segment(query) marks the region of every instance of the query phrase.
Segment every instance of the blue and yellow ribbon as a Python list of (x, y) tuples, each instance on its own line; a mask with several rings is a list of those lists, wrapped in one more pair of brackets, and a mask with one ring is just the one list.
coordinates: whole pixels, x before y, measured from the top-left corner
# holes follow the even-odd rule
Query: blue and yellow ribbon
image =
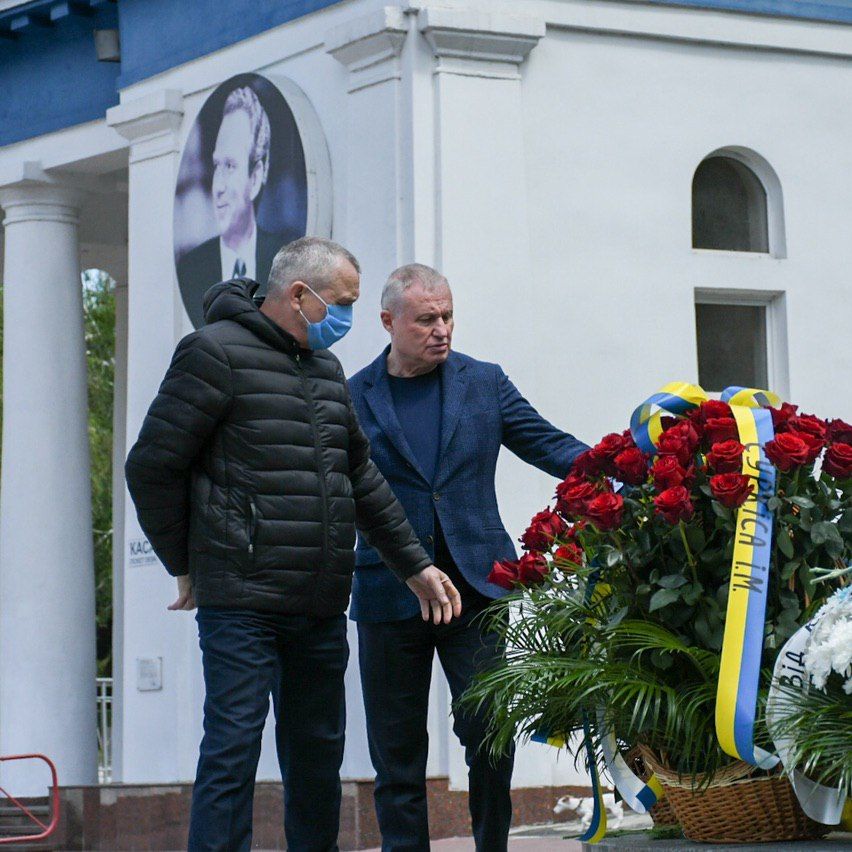
[(592, 784), (592, 792), (594, 803), (593, 815), (589, 826), (583, 834), (578, 837), (580, 841), (592, 844), (596, 844), (605, 836), (607, 828), (606, 810), (603, 800), (603, 793), (600, 781), (588, 718), (584, 715), (583, 723), (584, 733), (584, 744), (587, 756), (588, 766)]
[(717, 738), (723, 750), (730, 755), (762, 768), (772, 768), (779, 758), (754, 746), (754, 721), (764, 636), (765, 614), (772, 546), (773, 516), (766, 503), (775, 494), (775, 468), (765, 457), (763, 446), (775, 436), (771, 414), (767, 409), (748, 408), (741, 404), (731, 404), (741, 442), (745, 447), (742, 471), (755, 484), (751, 494), (737, 512), (729, 592), (722, 648), (715, 714)]
[[(601, 749), (606, 767), (612, 778), (614, 785), (630, 808), (639, 813), (646, 813), (665, 795), (662, 786), (654, 775), (644, 783), (628, 765), (620, 753), (615, 735), (610, 731), (605, 731), (603, 714), (599, 712), (597, 722), (601, 733)], [(606, 813), (588, 717), (583, 714), (584, 743), (592, 784), (594, 806), (592, 819), (589, 827), (579, 839), (590, 844), (597, 844), (606, 834)], [(585, 601), (595, 606), (612, 593), (611, 585), (598, 582), (599, 573), (595, 571), (590, 577), (584, 595)], [(564, 736), (544, 729), (540, 729), (530, 737), (534, 741), (562, 748), (566, 743)], [(592, 624), (595, 620), (594, 616), (589, 616), (586, 621)]]
[(601, 733), (601, 749), (607, 769), (613, 780), (614, 785), (627, 805), (637, 813), (648, 813), (658, 801), (664, 797), (664, 789), (654, 773), (646, 781), (642, 781), (630, 768), (619, 751), (615, 734), (606, 727), (604, 716), (601, 712), (598, 716), (598, 728)]
[[(592, 792), (594, 804), (592, 818), (590, 824), (586, 830), (578, 839), (591, 844), (596, 844), (605, 836), (607, 827), (606, 812), (603, 800), (603, 794), (588, 719), (584, 713), (583, 722), (584, 735), (583, 742), (586, 753), (589, 773), (591, 778)], [(530, 737), (533, 741), (561, 748), (567, 744), (564, 736), (541, 729)]]
[[(769, 391), (734, 386), (723, 391), (721, 399), (729, 404), (737, 424), (740, 442), (745, 446), (742, 472), (753, 480), (755, 487), (746, 502), (738, 509), (715, 715), (717, 737), (722, 748), (727, 754), (762, 768), (771, 768), (779, 759), (754, 745), (754, 727), (772, 543), (772, 514), (767, 504), (775, 489), (775, 468), (767, 461), (763, 448), (774, 436), (773, 422), (767, 406), (780, 406), (780, 397)], [(636, 409), (631, 419), (631, 432), (639, 448), (653, 455), (662, 432), (662, 417), (666, 414), (681, 416), (709, 399), (699, 386), (677, 382), (665, 386)]]
[(663, 430), (662, 417), (666, 415), (682, 416), (708, 399), (706, 393), (698, 386), (683, 382), (674, 382), (666, 385), (636, 408), (631, 418), (630, 428), (634, 441), (643, 452), (653, 455)]
[(562, 735), (552, 733), (543, 729), (540, 729), (531, 735), (530, 739), (535, 742), (544, 744), (559, 748), (565, 747), (566, 743), (565, 737)]

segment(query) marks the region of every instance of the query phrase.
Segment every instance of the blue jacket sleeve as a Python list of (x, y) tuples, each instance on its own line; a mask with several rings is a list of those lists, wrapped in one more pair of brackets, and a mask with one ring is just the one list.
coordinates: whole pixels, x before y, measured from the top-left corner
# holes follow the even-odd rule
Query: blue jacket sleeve
[(540, 415), (524, 397), (499, 367), (497, 380), (502, 420), (502, 443), (522, 460), (560, 479), (566, 477), (574, 461), (579, 454), (589, 447), (572, 435), (560, 430)]

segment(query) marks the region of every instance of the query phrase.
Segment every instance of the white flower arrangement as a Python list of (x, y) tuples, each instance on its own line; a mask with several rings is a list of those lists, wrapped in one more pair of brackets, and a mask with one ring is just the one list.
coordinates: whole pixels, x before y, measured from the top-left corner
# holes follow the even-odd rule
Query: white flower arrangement
[(843, 689), (846, 694), (852, 694), (852, 585), (838, 590), (820, 609), (815, 619), (815, 626), (808, 640), (804, 653), (804, 667), (810, 675), (812, 686), (824, 691), (829, 677), (833, 670), (844, 679)]

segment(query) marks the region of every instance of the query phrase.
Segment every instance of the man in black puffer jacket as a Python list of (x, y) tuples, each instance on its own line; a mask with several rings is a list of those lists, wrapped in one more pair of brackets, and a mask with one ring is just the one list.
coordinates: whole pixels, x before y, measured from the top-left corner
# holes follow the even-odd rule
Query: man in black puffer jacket
[(284, 247), (274, 259), (266, 301), (258, 308), (252, 297), (258, 285), (243, 278), (218, 284), (204, 296), (205, 326), (181, 341), (126, 464), (126, 477), (142, 528), (166, 569), (178, 579), (178, 598), (170, 609), (198, 609), (197, 617), (205, 681), (204, 734), (193, 797), (189, 850), (250, 850), (253, 786), (270, 693), (276, 697), (278, 750), (285, 790), (285, 830), (289, 850), (334, 850), (337, 846), (345, 715), (343, 678), (348, 657), (345, 617), (354, 565), (355, 526), (420, 599), (423, 618), (442, 622), (461, 612), (458, 593), (421, 547), (398, 501), (370, 458), (368, 442), (359, 426), (340, 364), (326, 348), (348, 330), (359, 289), (359, 265), (348, 251), (326, 239), (304, 238)]

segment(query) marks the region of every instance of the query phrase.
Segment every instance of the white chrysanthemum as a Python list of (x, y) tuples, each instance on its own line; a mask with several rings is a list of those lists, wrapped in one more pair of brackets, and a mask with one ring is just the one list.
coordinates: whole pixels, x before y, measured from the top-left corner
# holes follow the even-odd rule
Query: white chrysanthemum
[(840, 590), (826, 602), (817, 615), (816, 624), (808, 640), (804, 654), (804, 666), (811, 676), (812, 684), (819, 689), (824, 689), (828, 678), (833, 670), (844, 678), (844, 691), (848, 694), (852, 694), (852, 595), (849, 588)]

